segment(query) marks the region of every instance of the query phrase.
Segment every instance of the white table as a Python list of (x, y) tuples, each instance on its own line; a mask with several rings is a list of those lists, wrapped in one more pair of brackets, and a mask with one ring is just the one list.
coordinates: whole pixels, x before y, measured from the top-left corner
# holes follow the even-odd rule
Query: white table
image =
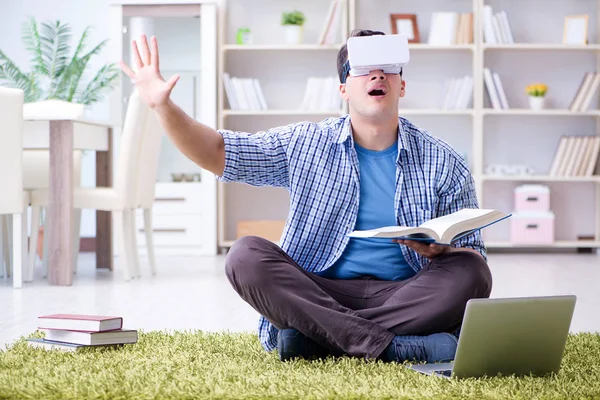
[[(73, 164), (73, 150), (90, 150), (96, 152), (96, 186), (112, 186), (112, 125), (100, 123), (78, 118), (60, 119), (36, 117), (24, 115), (23, 149), (49, 149), (50, 164), (49, 187), (49, 202), (48, 214), (50, 231), (44, 233), (49, 235), (49, 261), (48, 282), (54, 285), (71, 285), (73, 275), (72, 252)], [(111, 218), (109, 212), (97, 211), (96, 232), (96, 252), (97, 268), (112, 268)]]

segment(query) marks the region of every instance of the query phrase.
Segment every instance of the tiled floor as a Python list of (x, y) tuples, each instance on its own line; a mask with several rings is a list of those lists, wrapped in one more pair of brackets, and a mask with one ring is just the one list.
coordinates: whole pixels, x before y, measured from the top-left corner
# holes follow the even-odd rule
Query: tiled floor
[[(10, 281), (0, 279), (0, 348), (22, 335), (28, 334), (36, 329), (37, 316), (50, 313), (80, 313), (124, 316), (124, 327), (148, 330), (167, 330), (199, 329), (209, 331), (229, 330), (234, 331), (255, 331), (258, 314), (237, 296), (224, 275), (224, 256), (206, 257), (158, 258), (158, 275), (152, 278), (142, 258), (142, 278), (125, 283), (119, 269), (114, 273), (103, 271), (96, 272), (94, 268), (94, 258), (92, 254), (81, 254), (80, 267), (72, 287), (48, 286), (38, 267), (35, 283), (26, 284), (21, 290), (13, 290)], [(494, 278), (492, 297), (508, 297), (565, 294), (574, 294), (579, 297), (571, 327), (572, 331), (600, 331), (600, 296), (597, 291), (600, 286), (600, 259), (597, 255), (553, 254), (490, 254), (489, 262)]]

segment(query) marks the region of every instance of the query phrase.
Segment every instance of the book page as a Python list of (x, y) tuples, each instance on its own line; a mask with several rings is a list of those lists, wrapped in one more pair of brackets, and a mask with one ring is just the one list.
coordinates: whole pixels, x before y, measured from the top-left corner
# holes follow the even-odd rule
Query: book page
[(347, 236), (357, 238), (398, 238), (416, 234), (417, 237), (430, 237), (438, 241), (440, 238), (435, 232), (427, 228), (421, 227), (388, 226), (375, 229), (367, 230), (357, 230), (352, 232)]
[(506, 216), (504, 213), (490, 209), (464, 209), (457, 212), (428, 221), (421, 225), (422, 228), (428, 228), (435, 232), (441, 238), (440, 243), (449, 244), (455, 236), (462, 232), (473, 230), (479, 228), (496, 221)]

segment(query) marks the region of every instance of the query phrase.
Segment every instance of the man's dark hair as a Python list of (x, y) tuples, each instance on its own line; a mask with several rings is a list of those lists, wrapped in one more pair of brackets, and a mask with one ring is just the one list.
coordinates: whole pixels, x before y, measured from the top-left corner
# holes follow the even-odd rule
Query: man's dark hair
[[(344, 65), (348, 59), (348, 55), (347, 46), (345, 42), (338, 52), (337, 59), (337, 65), (338, 75), (341, 83), (345, 81), (344, 72)], [(371, 30), (355, 29), (350, 33), (349, 37), (373, 36), (376, 35), (385, 35), (385, 32)], [(400, 74), (402, 77), (402, 70)]]

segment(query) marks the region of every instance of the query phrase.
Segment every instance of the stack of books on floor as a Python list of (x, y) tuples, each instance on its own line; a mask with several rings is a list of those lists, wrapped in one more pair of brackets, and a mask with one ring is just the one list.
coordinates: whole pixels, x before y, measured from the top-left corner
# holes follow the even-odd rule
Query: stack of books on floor
[(122, 329), (123, 318), (119, 317), (73, 314), (52, 314), (38, 317), (38, 329), (45, 333), (45, 338), (31, 338), (27, 339), (30, 345), (49, 349), (58, 349), (68, 351), (75, 351), (79, 348), (97, 346), (110, 346), (136, 343), (138, 338), (137, 330)]

